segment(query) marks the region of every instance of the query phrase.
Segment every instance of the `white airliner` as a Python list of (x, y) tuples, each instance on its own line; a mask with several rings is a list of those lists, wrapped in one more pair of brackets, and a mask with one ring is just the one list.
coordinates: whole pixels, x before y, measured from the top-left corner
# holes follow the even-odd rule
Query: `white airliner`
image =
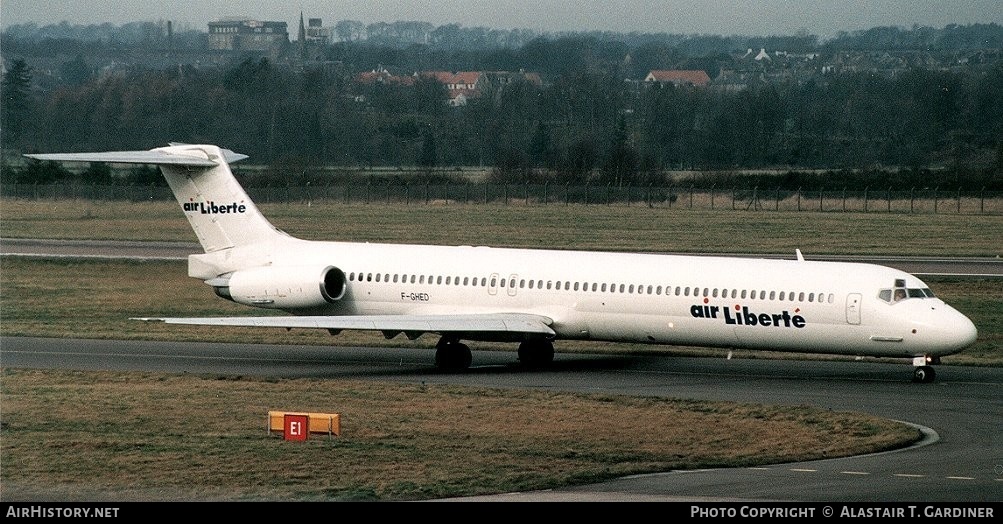
[(293, 315), (248, 317), (142, 319), (177, 324), (327, 329), (334, 335), (343, 330), (375, 330), (389, 338), (402, 334), (413, 340), (426, 332), (440, 335), (434, 361), (443, 369), (465, 369), (471, 364), (471, 351), (461, 340), (519, 342), (518, 358), (524, 364), (539, 366), (553, 361), (555, 340), (589, 340), (866, 356), (911, 358), (915, 367), (914, 381), (931, 382), (940, 357), (960, 351), (976, 341), (977, 329), (968, 318), (939, 299), (915, 275), (870, 264), (805, 261), (799, 251), (795, 260), (519, 249), (460, 246), (409, 245), (311, 241), (295, 238), (275, 228), (259, 211), (232, 174), (229, 164), (247, 157), (212, 145), (172, 145), (147, 151), (26, 155), (41, 160), (147, 164), (159, 165), (206, 253), (189, 256), (188, 275), (205, 281), (221, 297), (245, 305), (284, 311)]

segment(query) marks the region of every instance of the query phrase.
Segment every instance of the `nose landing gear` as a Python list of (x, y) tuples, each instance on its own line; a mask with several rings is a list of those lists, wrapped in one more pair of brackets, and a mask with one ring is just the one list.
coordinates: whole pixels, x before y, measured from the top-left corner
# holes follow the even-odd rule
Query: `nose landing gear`
[(929, 364), (939, 364), (940, 360), (939, 357), (933, 356), (923, 356), (913, 358), (913, 364), (915, 367), (913, 381), (919, 383), (929, 383), (934, 381), (936, 376), (935, 369)]

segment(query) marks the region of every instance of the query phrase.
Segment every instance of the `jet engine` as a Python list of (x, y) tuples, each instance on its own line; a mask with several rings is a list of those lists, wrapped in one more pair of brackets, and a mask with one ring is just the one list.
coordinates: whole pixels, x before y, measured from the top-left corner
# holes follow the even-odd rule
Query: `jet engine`
[(206, 281), (215, 291), (218, 296), (241, 304), (265, 308), (284, 309), (317, 308), (336, 302), (344, 296), (346, 289), (346, 277), (343, 271), (333, 266), (269, 266), (238, 271)]

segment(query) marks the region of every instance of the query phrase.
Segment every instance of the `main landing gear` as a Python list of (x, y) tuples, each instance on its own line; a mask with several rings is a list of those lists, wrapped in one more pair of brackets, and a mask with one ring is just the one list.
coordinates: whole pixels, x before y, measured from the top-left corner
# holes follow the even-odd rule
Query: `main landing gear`
[(451, 337), (442, 337), (436, 346), (435, 363), (438, 368), (444, 370), (462, 370), (470, 367), (472, 360), (472, 355), (469, 347), (461, 343), (458, 339)]
[[(436, 345), (435, 364), (439, 369), (446, 371), (457, 371), (469, 368), (472, 362), (472, 356), (470, 348), (466, 345), (460, 342), (458, 338), (450, 336), (443, 336)], [(554, 346), (550, 340), (531, 340), (522, 342), (519, 347), (518, 354), (519, 360), (523, 366), (531, 368), (545, 367), (551, 364), (554, 358)]]
[(548, 366), (553, 363), (554, 357), (554, 348), (552, 342), (548, 340), (529, 340), (521, 343), (518, 350), (518, 357), (523, 366), (535, 368)]
[(939, 357), (931, 356), (923, 356), (913, 358), (914, 372), (913, 381), (919, 383), (929, 383), (934, 381), (936, 376), (935, 369), (929, 364), (939, 364), (940, 360)]

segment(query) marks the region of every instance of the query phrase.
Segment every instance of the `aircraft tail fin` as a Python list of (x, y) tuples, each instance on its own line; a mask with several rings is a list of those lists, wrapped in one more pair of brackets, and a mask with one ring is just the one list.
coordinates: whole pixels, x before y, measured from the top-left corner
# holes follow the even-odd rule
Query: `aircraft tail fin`
[(229, 163), (247, 158), (247, 156), (211, 145), (170, 144), (170, 146), (146, 151), (127, 151), (92, 153), (38, 154), (25, 156), (41, 160), (121, 163), (158, 165), (206, 253), (264, 242), (284, 233), (275, 228), (260, 212), (232, 174)]

